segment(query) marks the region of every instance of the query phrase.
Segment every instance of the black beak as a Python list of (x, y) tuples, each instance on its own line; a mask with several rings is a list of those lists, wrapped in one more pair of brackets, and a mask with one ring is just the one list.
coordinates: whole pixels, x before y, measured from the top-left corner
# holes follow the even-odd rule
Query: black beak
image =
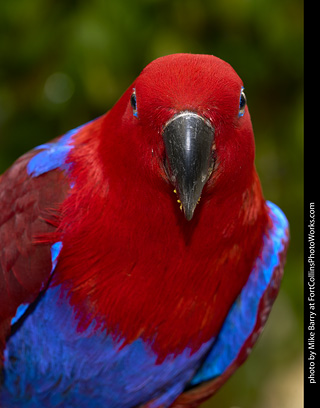
[(167, 167), (168, 174), (171, 181), (175, 188), (182, 206), (186, 219), (191, 221), (196, 206), (200, 198), (204, 186), (213, 170), (214, 163), (213, 154), (214, 130), (210, 122), (201, 116), (191, 112), (185, 111), (175, 116), (167, 122), (163, 130), (163, 137), (166, 149)]

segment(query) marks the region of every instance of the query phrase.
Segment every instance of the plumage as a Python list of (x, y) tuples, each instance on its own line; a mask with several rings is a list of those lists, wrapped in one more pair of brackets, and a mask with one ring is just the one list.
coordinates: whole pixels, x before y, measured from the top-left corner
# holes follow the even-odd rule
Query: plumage
[(280, 208), (264, 200), (254, 164), (254, 138), (242, 82), (231, 66), (214, 56), (177, 54), (157, 59), (148, 65), (109, 112), (22, 156), (0, 179), (0, 202), (3, 210), (0, 216), (0, 342), (3, 365), (3, 379), (0, 394), (1, 407), (150, 407), (195, 407), (212, 395), (245, 359), (264, 325), (280, 285), (288, 239), (288, 223)]

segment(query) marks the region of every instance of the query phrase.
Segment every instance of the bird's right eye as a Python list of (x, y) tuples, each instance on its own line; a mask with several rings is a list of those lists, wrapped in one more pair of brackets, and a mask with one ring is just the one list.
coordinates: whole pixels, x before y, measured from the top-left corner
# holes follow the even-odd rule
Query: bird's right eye
[(239, 105), (239, 111), (238, 116), (241, 117), (244, 115), (245, 111), (246, 103), (247, 103), (246, 96), (244, 92), (244, 88), (242, 86), (241, 91)]
[(136, 117), (138, 117), (137, 107), (137, 103), (135, 90), (134, 90), (130, 98), (130, 101), (133, 112), (133, 115)]

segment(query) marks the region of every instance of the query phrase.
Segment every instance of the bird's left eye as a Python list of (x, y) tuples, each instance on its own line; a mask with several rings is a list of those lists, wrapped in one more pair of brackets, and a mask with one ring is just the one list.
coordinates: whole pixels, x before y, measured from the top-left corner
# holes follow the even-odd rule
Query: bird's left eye
[(135, 89), (131, 95), (130, 100), (130, 101), (133, 112), (133, 115), (137, 117), (138, 117), (137, 108), (137, 103)]
[(244, 88), (242, 86), (241, 90), (239, 106), (239, 111), (238, 116), (241, 117), (244, 115), (245, 111), (246, 103), (247, 103), (246, 98), (246, 96), (244, 92)]

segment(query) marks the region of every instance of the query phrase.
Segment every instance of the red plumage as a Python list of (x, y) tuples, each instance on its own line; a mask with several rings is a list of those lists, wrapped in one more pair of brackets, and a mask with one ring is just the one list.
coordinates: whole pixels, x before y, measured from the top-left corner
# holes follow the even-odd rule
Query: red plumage
[[(177, 354), (187, 347), (195, 351), (205, 342), (217, 334), (230, 307), (246, 282), (254, 261), (258, 255), (262, 245), (262, 237), (268, 222), (265, 204), (253, 163), (254, 149), (253, 135), (249, 115), (242, 121), (241, 127), (226, 118), (236, 114), (238, 107), (234, 95), (240, 93), (241, 81), (230, 66), (215, 57), (194, 56), (193, 66), (183, 64), (184, 58), (178, 55), (166, 59), (169, 69), (157, 72), (157, 61), (149, 66), (123, 96), (109, 113), (86, 127), (74, 139), (75, 147), (69, 157), (72, 164), (71, 177), (77, 186), (63, 203), (60, 229), (64, 244), (54, 279), (55, 284), (63, 283), (69, 291), (70, 299), (78, 314), (83, 330), (94, 319), (116, 337), (124, 337), (128, 343), (139, 337), (146, 339), (154, 338), (153, 346), (160, 359), (171, 353)], [(215, 124), (217, 153), (219, 158), (218, 169), (207, 183), (193, 219), (188, 224), (180, 213), (172, 186), (164, 180), (166, 174), (160, 158), (164, 149), (160, 132), (169, 117), (180, 110), (192, 110), (211, 119)], [(224, 76), (227, 81), (203, 81), (203, 71), (215, 74), (219, 70), (227, 70)], [(140, 97), (137, 101), (140, 115), (137, 121), (128, 102), (133, 88)], [(152, 86), (157, 75), (161, 75), (162, 90)]]

